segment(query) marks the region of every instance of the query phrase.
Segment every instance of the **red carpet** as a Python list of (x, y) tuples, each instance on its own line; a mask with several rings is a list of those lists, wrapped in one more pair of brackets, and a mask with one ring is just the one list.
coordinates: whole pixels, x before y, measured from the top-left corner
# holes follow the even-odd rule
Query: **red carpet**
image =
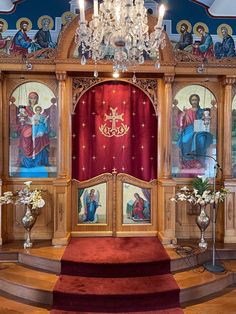
[(174, 279), (170, 273), (170, 262), (169, 257), (158, 239), (153, 237), (145, 238), (77, 238), (72, 239), (70, 243), (66, 249), (62, 259), (62, 271), (53, 293), (53, 314), (66, 313), (135, 313), (139, 314), (143, 313), (147, 313), (179, 314), (184, 312), (179, 308), (179, 289)]

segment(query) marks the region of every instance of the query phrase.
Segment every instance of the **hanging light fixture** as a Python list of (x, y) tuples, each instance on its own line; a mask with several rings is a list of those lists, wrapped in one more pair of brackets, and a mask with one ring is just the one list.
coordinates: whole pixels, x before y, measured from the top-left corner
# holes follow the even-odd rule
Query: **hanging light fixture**
[(94, 10), (92, 20), (88, 23), (85, 18), (85, 13), (84, 0), (79, 0), (80, 14), (79, 26), (76, 31), (76, 42), (78, 45), (78, 50), (81, 57), (81, 64), (85, 65), (89, 59), (92, 59), (95, 65), (94, 76), (98, 76), (96, 65), (100, 60), (107, 59), (113, 61), (113, 71), (126, 71), (130, 65), (134, 67), (144, 63), (146, 57), (150, 57), (155, 56), (156, 61), (155, 65), (158, 69), (160, 67), (159, 52), (159, 48), (164, 48), (165, 44), (165, 37), (163, 33), (163, 18), (165, 10), (164, 5), (160, 5), (158, 21), (153, 32), (149, 34), (148, 20), (147, 15), (147, 10), (144, 6), (144, 0), (104, 0), (98, 7), (98, 0), (94, 0)]

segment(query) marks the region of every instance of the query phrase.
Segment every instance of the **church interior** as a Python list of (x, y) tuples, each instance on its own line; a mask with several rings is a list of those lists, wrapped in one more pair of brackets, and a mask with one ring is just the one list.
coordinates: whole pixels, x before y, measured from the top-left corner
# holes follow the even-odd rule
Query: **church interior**
[(236, 48), (236, 30), (235, 26), (236, 6), (235, 1), (201, 0), (49, 0), (5, 0), (0, 3), (0, 313), (39, 313), (64, 314), (68, 313), (187, 314), (236, 314)]

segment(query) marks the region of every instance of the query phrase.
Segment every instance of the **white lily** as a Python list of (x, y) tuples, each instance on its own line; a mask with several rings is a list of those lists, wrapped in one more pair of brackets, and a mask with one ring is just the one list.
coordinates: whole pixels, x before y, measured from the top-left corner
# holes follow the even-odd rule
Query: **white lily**
[(32, 183), (32, 181), (25, 181), (24, 183), (28, 189), (29, 187), (30, 189), (30, 187)]

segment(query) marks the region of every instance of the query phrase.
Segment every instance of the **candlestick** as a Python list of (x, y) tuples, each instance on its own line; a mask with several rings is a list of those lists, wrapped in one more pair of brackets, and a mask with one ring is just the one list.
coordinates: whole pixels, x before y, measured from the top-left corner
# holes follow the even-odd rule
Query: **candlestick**
[(94, 16), (98, 16), (98, 0), (94, 0)]
[(162, 26), (163, 19), (165, 11), (165, 8), (163, 4), (162, 4), (159, 9), (159, 17), (158, 19), (157, 28), (161, 28)]
[(80, 15), (80, 22), (83, 22), (81, 23), (85, 22), (85, 13), (84, 4), (84, 0), (79, 0)]

